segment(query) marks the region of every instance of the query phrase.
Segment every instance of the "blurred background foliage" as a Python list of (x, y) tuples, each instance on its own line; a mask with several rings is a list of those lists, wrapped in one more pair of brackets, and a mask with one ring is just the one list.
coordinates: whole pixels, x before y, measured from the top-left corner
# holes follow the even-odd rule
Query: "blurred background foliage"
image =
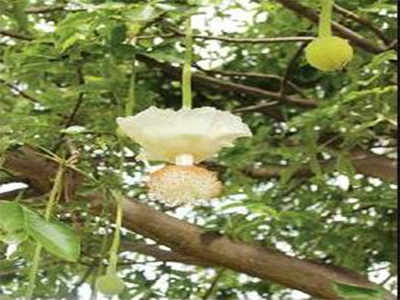
[[(82, 239), (82, 257), (79, 263), (65, 263), (47, 254), (42, 264), (41, 280), (35, 294), (43, 299), (78, 299), (67, 295), (87, 292), (99, 271), (96, 265), (110, 240), (104, 233), (110, 231), (111, 214), (105, 209), (99, 218), (88, 214), (85, 195), (98, 189), (119, 189), (128, 195), (211, 230), (219, 231), (235, 239), (277, 248), (291, 255), (346, 267), (373, 277), (376, 268), (382, 271), (378, 281), (390, 289), (395, 289), (396, 263), (396, 185), (392, 182), (359, 174), (352, 164), (353, 150), (373, 151), (395, 159), (397, 127), (397, 52), (393, 42), (397, 36), (397, 13), (395, 1), (385, 0), (337, 0), (336, 4), (367, 20), (382, 34), (383, 40), (367, 26), (339, 13), (334, 13), (334, 20), (388, 50), (377, 54), (355, 47), (355, 58), (342, 72), (322, 73), (308, 65), (303, 54), (296, 55), (304, 42), (276, 43), (254, 43), (217, 41), (210, 38), (254, 38), (316, 36), (316, 25), (295, 14), (276, 1), (268, 0), (106, 1), (0, 0), (0, 153), (24, 144), (60, 152), (68, 149), (65, 139), (81, 152), (79, 168), (97, 180), (86, 180), (71, 201), (58, 206), (58, 218), (79, 228)], [(236, 112), (250, 127), (255, 137), (238, 141), (233, 148), (224, 149), (217, 157), (206, 163), (208, 168), (217, 170), (225, 185), (224, 196), (210, 204), (194, 207), (168, 208), (148, 200), (142, 178), (148, 167), (134, 159), (140, 147), (127, 139), (122, 150), (115, 133), (117, 117), (123, 115), (123, 108), (130, 95), (132, 69), (136, 69), (136, 113), (151, 106), (179, 108), (181, 101), (180, 78), (169, 67), (179, 68), (183, 61), (182, 23), (192, 13), (194, 33), (203, 37), (195, 39), (193, 74), (200, 77), (193, 81), (194, 107), (209, 106)], [(294, 294), (283, 287), (230, 271), (156, 262), (152, 258), (125, 251), (118, 270), (130, 288), (120, 295), (121, 299), (205, 299), (214, 280), (218, 281), (212, 293), (216, 299), (308, 299), (306, 295)], [(0, 243), (0, 294), (22, 295), (26, 284), (26, 261), (31, 257), (32, 245), (25, 242), (10, 256), (6, 255), (7, 246)], [(315, 105), (294, 105), (290, 102), (224, 87), (225, 81), (315, 102)], [(22, 195), (23, 201), (37, 211), (42, 211), (45, 200), (34, 203)], [(139, 241), (144, 237), (124, 230), (123, 241)], [(300, 4), (319, 10), (319, 1), (302, 0)], [(216, 85), (201, 80), (202, 75), (224, 82)], [(120, 173), (120, 155), (125, 154), (125, 172)], [(268, 170), (280, 168), (280, 176), (269, 176)], [(4, 170), (0, 170), (2, 183), (11, 175)], [(264, 176), (257, 176), (253, 170), (267, 169)], [(305, 168), (309, 171), (297, 173)]]

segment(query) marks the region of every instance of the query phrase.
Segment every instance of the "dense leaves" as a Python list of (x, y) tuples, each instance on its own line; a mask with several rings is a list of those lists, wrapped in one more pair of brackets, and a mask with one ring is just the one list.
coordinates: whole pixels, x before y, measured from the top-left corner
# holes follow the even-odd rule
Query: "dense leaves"
[[(336, 4), (359, 17), (334, 10), (333, 19), (384, 50), (375, 54), (350, 42), (354, 49), (354, 59), (341, 71), (321, 73), (306, 62), (304, 50), (307, 41), (270, 43), (233, 40), (279, 37), (316, 37), (318, 26), (276, 1), (197, 0), (193, 1), (111, 1), (93, 0), (71, 1), (0, 1), (0, 214), (0, 240), (7, 242), (21, 242), (13, 253), (6, 243), (0, 243), (0, 298), (5, 294), (20, 297), (26, 287), (27, 275), (35, 243), (40, 242), (46, 249), (35, 291), (35, 296), (61, 299), (91, 286), (94, 290), (96, 278), (102, 275), (111, 240), (112, 203), (107, 196), (110, 190), (119, 190), (124, 194), (212, 231), (227, 235), (231, 239), (279, 249), (287, 254), (345, 267), (368, 276), (388, 289), (394, 289), (396, 269), (396, 186), (391, 179), (374, 176), (359, 167), (362, 155), (378, 153), (380, 158), (396, 159), (397, 112), (396, 33), (397, 11), (394, 1), (337, 0)], [(135, 113), (154, 105), (163, 108), (179, 108), (181, 104), (180, 68), (183, 62), (183, 23), (190, 14), (194, 28), (193, 101), (194, 107), (211, 106), (236, 113), (251, 127), (253, 138), (241, 140), (204, 164), (217, 173), (224, 185), (224, 196), (200, 206), (171, 208), (148, 199), (144, 179), (151, 167), (135, 159), (140, 147), (131, 140), (117, 136), (115, 119), (124, 114), (124, 106), (132, 97), (132, 74), (136, 71), (136, 90)], [(126, 286), (120, 299), (236, 299), (308, 299), (304, 294), (293, 294), (282, 286), (231, 271), (156, 261), (124, 247), (124, 243), (151, 242), (147, 238), (126, 229), (123, 233), (118, 271)], [(61, 156), (69, 156), (77, 151), (79, 156), (74, 167), (82, 177), (78, 186), (65, 184), (63, 197), (55, 209), (57, 221), (46, 222), (40, 215), (48, 197), (38, 192), (24, 174), (2, 166), (3, 157), (23, 145), (30, 146), (45, 155), (54, 152)], [(375, 299), (378, 291), (338, 284), (338, 291), (350, 299)], [(15, 205), (15, 193), (3, 193), (2, 183), (25, 182), (29, 188), (20, 191)], [(102, 193), (101, 208), (93, 215), (93, 194)], [(301, 0), (302, 5), (319, 11), (319, 1)], [(381, 269), (380, 278), (373, 278), (374, 269)], [(273, 93), (263, 95), (253, 88)], [(375, 164), (374, 171), (387, 167)], [(299, 99), (307, 104), (295, 103), (292, 99)]]

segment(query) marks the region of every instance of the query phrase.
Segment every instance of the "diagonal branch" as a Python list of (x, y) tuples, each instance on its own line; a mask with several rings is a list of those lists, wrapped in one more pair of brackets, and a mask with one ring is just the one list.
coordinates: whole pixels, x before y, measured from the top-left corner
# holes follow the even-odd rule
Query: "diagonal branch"
[[(356, 171), (367, 176), (377, 177), (390, 182), (397, 182), (397, 160), (395, 160), (363, 150), (354, 150), (350, 152), (350, 159), (352, 164)], [(273, 165), (254, 168), (247, 168), (244, 172), (248, 175), (255, 178), (261, 178), (280, 177), (282, 173), (288, 170), (289, 166)], [(308, 165), (306, 165), (298, 169), (293, 176), (302, 178), (311, 176), (312, 173)], [(328, 168), (332, 166), (333, 161), (328, 161), (321, 163), (321, 166)]]
[[(334, 281), (338, 281), (343, 283), (370, 288), (377, 288), (377, 286), (358, 274), (346, 269), (329, 265), (318, 264), (314, 262), (299, 259), (285, 255), (273, 249), (266, 248), (240, 242), (234, 242), (227, 237), (214, 232), (206, 232), (201, 228), (165, 214), (138, 202), (126, 200), (123, 204), (124, 208), (124, 226), (138, 233), (152, 238), (178, 252), (193, 256), (227, 268), (292, 288), (300, 290), (316, 297), (335, 300), (340, 299), (334, 287)], [(384, 299), (395, 299), (392, 295), (387, 293)]]
[(53, 6), (44, 6), (38, 7), (40, 6), (35, 7), (31, 7), (25, 10), (25, 13), (30, 14), (34, 14), (49, 13), (57, 11), (61, 11), (66, 10), (65, 5), (55, 5)]
[(0, 29), (0, 37), (1, 35), (6, 36), (12, 38), (18, 39), (22, 40), (31, 41), (34, 39), (28, 36), (23, 35), (19, 33), (14, 32), (6, 30), (4, 30)]
[(141, 242), (121, 241), (121, 249), (124, 251), (130, 251), (139, 253), (148, 256), (154, 257), (157, 261), (172, 262), (178, 262), (186, 264), (189, 264), (206, 267), (216, 266), (206, 261), (193, 256), (183, 254), (176, 251), (172, 251), (164, 250), (160, 249), (158, 245), (151, 245)]
[(334, 10), (339, 13), (346, 17), (347, 17), (360, 24), (363, 25), (368, 28), (379, 38), (386, 44), (384, 45), (389, 45), (391, 41), (387, 38), (385, 36), (382, 31), (375, 26), (370, 20), (363, 18), (359, 16), (353, 12), (346, 9), (342, 7), (337, 4), (334, 4), (333, 7)]
[[(316, 101), (304, 99), (296, 96), (286, 96), (282, 98), (279, 92), (275, 92), (269, 91), (255, 87), (245, 85), (217, 79), (209, 76), (193, 73), (192, 76), (193, 88), (201, 86), (205, 86), (208, 88), (213, 88), (219, 91), (227, 91), (268, 98), (281, 101), (290, 104), (305, 107), (316, 107), (317, 105)], [(181, 68), (171, 66), (170, 64), (160, 62), (146, 55), (141, 54), (137, 54), (137, 59), (152, 67), (158, 68), (167, 74), (175, 78), (179, 78), (182, 71)]]
[(39, 103), (40, 101), (37, 99), (28, 94), (20, 89), (15, 85), (9, 83), (2, 79), (0, 79), (0, 84), (2, 84), (18, 94), (19, 95), (28, 100), (35, 103)]
[[(277, 80), (281, 82), (284, 80), (284, 77), (274, 74), (269, 74), (254, 72), (248, 72), (228, 71), (218, 70), (212, 69), (214, 70), (208, 70), (203, 68), (197, 64), (195, 64), (194, 67), (203, 72), (207, 74), (218, 74), (226, 76), (232, 76), (249, 77), (267, 79), (272, 79)], [(289, 86), (300, 95), (304, 98), (307, 98), (304, 94), (300, 87), (296, 85), (296, 84), (289, 80), (287, 80), (287, 85)]]

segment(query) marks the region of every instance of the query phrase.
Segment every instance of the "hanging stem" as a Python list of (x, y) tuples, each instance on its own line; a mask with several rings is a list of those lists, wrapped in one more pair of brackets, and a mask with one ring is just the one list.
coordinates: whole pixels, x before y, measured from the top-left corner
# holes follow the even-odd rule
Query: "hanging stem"
[(107, 274), (115, 274), (117, 265), (118, 257), (117, 255), (120, 243), (120, 231), (122, 223), (122, 214), (123, 214), (121, 202), (121, 196), (116, 194), (117, 193), (113, 193), (114, 197), (116, 201), (117, 207), (115, 226), (114, 236), (112, 244), (110, 250), (110, 256), (109, 265), (107, 269)]
[(322, 8), (320, 15), (319, 28), (319, 37), (328, 37), (332, 36), (331, 26), (332, 8), (333, 4), (333, 0), (321, 0)]
[[(132, 65), (132, 74), (130, 80), (129, 91), (128, 96), (128, 100), (125, 107), (125, 116), (128, 116), (133, 115), (134, 110), (136, 102), (136, 48), (135, 48), (133, 52)], [(136, 37), (133, 37), (132, 42), (133, 46), (136, 47), (136, 41)]]
[(60, 197), (61, 196), (62, 184), (62, 180), (64, 172), (64, 167), (63, 162), (62, 162), (59, 167), (54, 183), (54, 184), (49, 197), (49, 200), (46, 207), (45, 218), (47, 222), (50, 219), (53, 208), (56, 203)]
[(192, 105), (191, 84), (191, 73), (192, 51), (192, 35), (191, 20), (190, 16), (186, 21), (185, 50), (185, 60), (182, 75), (182, 107), (185, 108), (190, 109)]
[(25, 298), (26, 300), (30, 300), (32, 297), (35, 286), (36, 275), (39, 267), (40, 257), (42, 247), (40, 244), (36, 244), (35, 250), (34, 253), (32, 265), (29, 274), (29, 279), (28, 286), (27, 290), (25, 294)]
[[(48, 222), (51, 216), (52, 210), (55, 204), (58, 200), (61, 194), (62, 186), (62, 180), (64, 172), (64, 162), (62, 162), (59, 167), (58, 171), (56, 175), (55, 181), (49, 197), (49, 200), (46, 207), (45, 218)], [(30, 300), (33, 294), (35, 286), (36, 276), (38, 272), (42, 247), (38, 242), (35, 248), (33, 259), (32, 266), (29, 273), (29, 281), (27, 290), (25, 294), (25, 300)]]

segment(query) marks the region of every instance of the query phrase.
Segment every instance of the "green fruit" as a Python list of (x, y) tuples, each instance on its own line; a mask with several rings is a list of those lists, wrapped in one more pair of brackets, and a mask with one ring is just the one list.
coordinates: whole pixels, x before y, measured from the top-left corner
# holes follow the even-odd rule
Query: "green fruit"
[(347, 40), (333, 36), (328, 37), (321, 37), (316, 39), (307, 46), (305, 50), (306, 54), (306, 58), (309, 64), (318, 69), (322, 71), (333, 71), (342, 69), (353, 57), (353, 49), (349, 44)]
[(124, 290), (125, 286), (125, 285), (122, 279), (115, 275), (105, 275), (98, 278), (97, 279), (96, 284), (96, 288), (97, 290), (105, 295), (115, 295), (119, 294)]

